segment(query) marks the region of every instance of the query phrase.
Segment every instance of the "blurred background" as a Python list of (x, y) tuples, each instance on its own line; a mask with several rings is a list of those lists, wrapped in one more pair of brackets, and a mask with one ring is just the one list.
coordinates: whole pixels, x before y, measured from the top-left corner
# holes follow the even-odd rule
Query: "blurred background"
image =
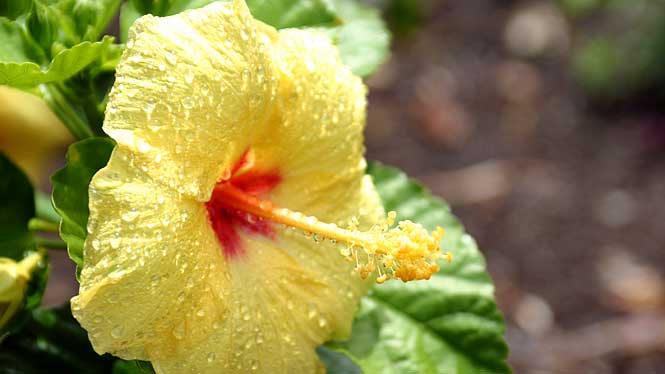
[(606, 0), (517, 1), (479, 0), (389, 0), (379, 3), (384, 9), (394, 34), (392, 59), (370, 81), (369, 122), (366, 134), (368, 158), (399, 166), (446, 200), (479, 243), (496, 284), (498, 303), (508, 322), (507, 338), (511, 349), (510, 362), (516, 373), (654, 374), (665, 373), (665, 67), (665, 0)]
[[(617, 373), (638, 374), (665, 373), (665, 102), (665, 0), (577, 0), (543, 1), (478, 0), (373, 0), (383, 10), (394, 35), (392, 57), (368, 83), (370, 90), (366, 138), (368, 158), (400, 167), (449, 202), (487, 257), (489, 271), (496, 282), (498, 303), (508, 322), (507, 338), (511, 349), (510, 363), (517, 373), (606, 374)], [(63, 251), (53, 252), (53, 278), (44, 300), (47, 305), (56, 305), (76, 293), (73, 266)], [(41, 159), (29, 174), (47, 188), (47, 172)], [(64, 150), (55, 150), (49, 170), (59, 167)], [(70, 141), (65, 131), (62, 143)]]

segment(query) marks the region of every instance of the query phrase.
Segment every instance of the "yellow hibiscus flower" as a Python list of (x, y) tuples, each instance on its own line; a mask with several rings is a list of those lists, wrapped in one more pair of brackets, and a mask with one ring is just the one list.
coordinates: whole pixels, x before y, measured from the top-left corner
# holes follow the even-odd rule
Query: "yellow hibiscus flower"
[(364, 278), (424, 279), (438, 270), (440, 229), (431, 236), (420, 226), (407, 221), (390, 228), (395, 214), (385, 215), (370, 178), (366, 176), (362, 133), (365, 121), (366, 87), (341, 63), (338, 53), (325, 36), (300, 30), (277, 30), (253, 19), (243, 0), (216, 4), (164, 18), (146, 16), (134, 23), (110, 96), (103, 130), (118, 142), (107, 165), (96, 174), (90, 184), (90, 213), (79, 296), (72, 299), (72, 312), (88, 333), (95, 350), (128, 359), (150, 360), (158, 373), (237, 373), (242, 372), (309, 373), (323, 370), (314, 349), (329, 339), (347, 337), (359, 299), (371, 285)]

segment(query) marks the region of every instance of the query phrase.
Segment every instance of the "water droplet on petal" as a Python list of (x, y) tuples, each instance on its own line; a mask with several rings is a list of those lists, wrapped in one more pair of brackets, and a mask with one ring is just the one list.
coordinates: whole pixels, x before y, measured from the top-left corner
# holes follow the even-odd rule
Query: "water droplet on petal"
[(180, 323), (174, 328), (173, 333), (173, 334), (175, 338), (180, 340), (181, 339), (184, 337), (185, 328), (184, 323)]
[(185, 81), (187, 84), (191, 84), (193, 81), (195, 77), (194, 71), (190, 70), (185, 73)]
[(318, 312), (318, 311), (315, 304), (309, 304), (308, 311), (308, 317), (309, 319), (313, 319), (317, 316)]
[(207, 356), (207, 360), (210, 364), (211, 363), (216, 360), (216, 354), (213, 352), (209, 352)]
[(114, 326), (111, 331), (111, 336), (116, 339), (121, 338), (124, 332), (123, 327), (119, 325)]
[(109, 239), (109, 242), (112, 248), (114, 249), (118, 249), (120, 245), (121, 239), (122, 238), (117, 237), (113, 237)]
[(122, 213), (121, 215), (121, 219), (126, 222), (130, 222), (135, 220), (138, 217), (139, 213), (137, 209), (135, 208), (131, 208), (130, 210)]
[(182, 106), (186, 109), (192, 109), (194, 105), (194, 102), (192, 98), (190, 97), (184, 97), (181, 102)]
[(172, 65), (175, 65), (177, 61), (177, 57), (176, 56), (173, 52), (169, 51), (168, 50), (165, 54), (165, 57), (168, 63)]

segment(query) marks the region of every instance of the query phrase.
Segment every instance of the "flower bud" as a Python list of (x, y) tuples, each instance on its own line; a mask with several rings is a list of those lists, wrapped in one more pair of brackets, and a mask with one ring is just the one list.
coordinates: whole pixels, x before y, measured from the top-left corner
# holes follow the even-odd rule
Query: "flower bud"
[(41, 260), (41, 254), (37, 253), (33, 253), (18, 263), (11, 258), (0, 257), (0, 327), (6, 325), (16, 313), (21, 306), (24, 298), (26, 289), (31, 276), (31, 272), (38, 264)]
[(6, 86), (0, 86), (0, 139), (0, 152), (4, 153), (28, 175), (33, 183), (42, 181), (48, 174), (50, 165), (58, 154), (62, 152), (62, 148), (73, 141), (73, 137), (44, 101), (37, 97), (25, 92)]

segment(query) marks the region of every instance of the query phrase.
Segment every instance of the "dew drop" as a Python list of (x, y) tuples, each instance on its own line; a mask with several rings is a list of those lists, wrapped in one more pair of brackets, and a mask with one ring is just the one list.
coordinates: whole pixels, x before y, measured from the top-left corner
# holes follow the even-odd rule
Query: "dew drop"
[(116, 339), (122, 337), (124, 332), (122, 326), (118, 325), (114, 326), (111, 331), (111, 336)]
[(185, 294), (184, 292), (180, 292), (177, 297), (177, 301), (180, 303), (184, 302), (185, 298)]
[(242, 89), (247, 89), (248, 87), (251, 76), (250, 70), (246, 69), (241, 73), (242, 83)]
[(327, 319), (321, 316), (318, 321), (319, 327), (323, 328), (327, 326), (328, 322)]
[(181, 100), (181, 102), (182, 106), (186, 109), (192, 109), (194, 106), (194, 102), (192, 98), (190, 97), (186, 97)]
[(179, 325), (174, 328), (173, 333), (174, 337), (179, 340), (183, 338), (184, 336), (184, 323), (180, 323)]
[(207, 356), (207, 360), (210, 364), (211, 363), (216, 360), (216, 354), (213, 352), (209, 352)]
[(165, 57), (168, 63), (172, 65), (175, 65), (177, 61), (177, 57), (176, 56), (173, 52), (169, 51), (168, 50), (165, 54)]
[(154, 287), (158, 285), (161, 279), (160, 275), (159, 275), (156, 274), (151, 277), (151, 285)]
[(137, 209), (135, 208), (131, 208), (130, 210), (122, 213), (121, 215), (121, 219), (126, 222), (131, 222), (135, 220), (138, 217), (139, 213)]
[(316, 67), (314, 62), (311, 59), (307, 58), (305, 60), (305, 65), (308, 71), (312, 72), (314, 71)]
[(317, 316), (318, 312), (318, 311), (315, 305), (313, 304), (309, 304), (308, 311), (308, 317), (309, 319), (313, 319)]
[(258, 370), (259, 366), (259, 362), (256, 360), (252, 360), (250, 364), (251, 366), (251, 370), (255, 371)]
[(118, 249), (120, 245), (121, 239), (122, 238), (117, 237), (113, 237), (109, 239), (109, 242), (112, 248), (114, 249)]
[(186, 72), (184, 77), (187, 84), (191, 84), (193, 81), (195, 77), (194, 71), (190, 70)]
[(203, 317), (205, 316), (205, 312), (204, 309), (199, 309), (196, 314), (199, 317)]

